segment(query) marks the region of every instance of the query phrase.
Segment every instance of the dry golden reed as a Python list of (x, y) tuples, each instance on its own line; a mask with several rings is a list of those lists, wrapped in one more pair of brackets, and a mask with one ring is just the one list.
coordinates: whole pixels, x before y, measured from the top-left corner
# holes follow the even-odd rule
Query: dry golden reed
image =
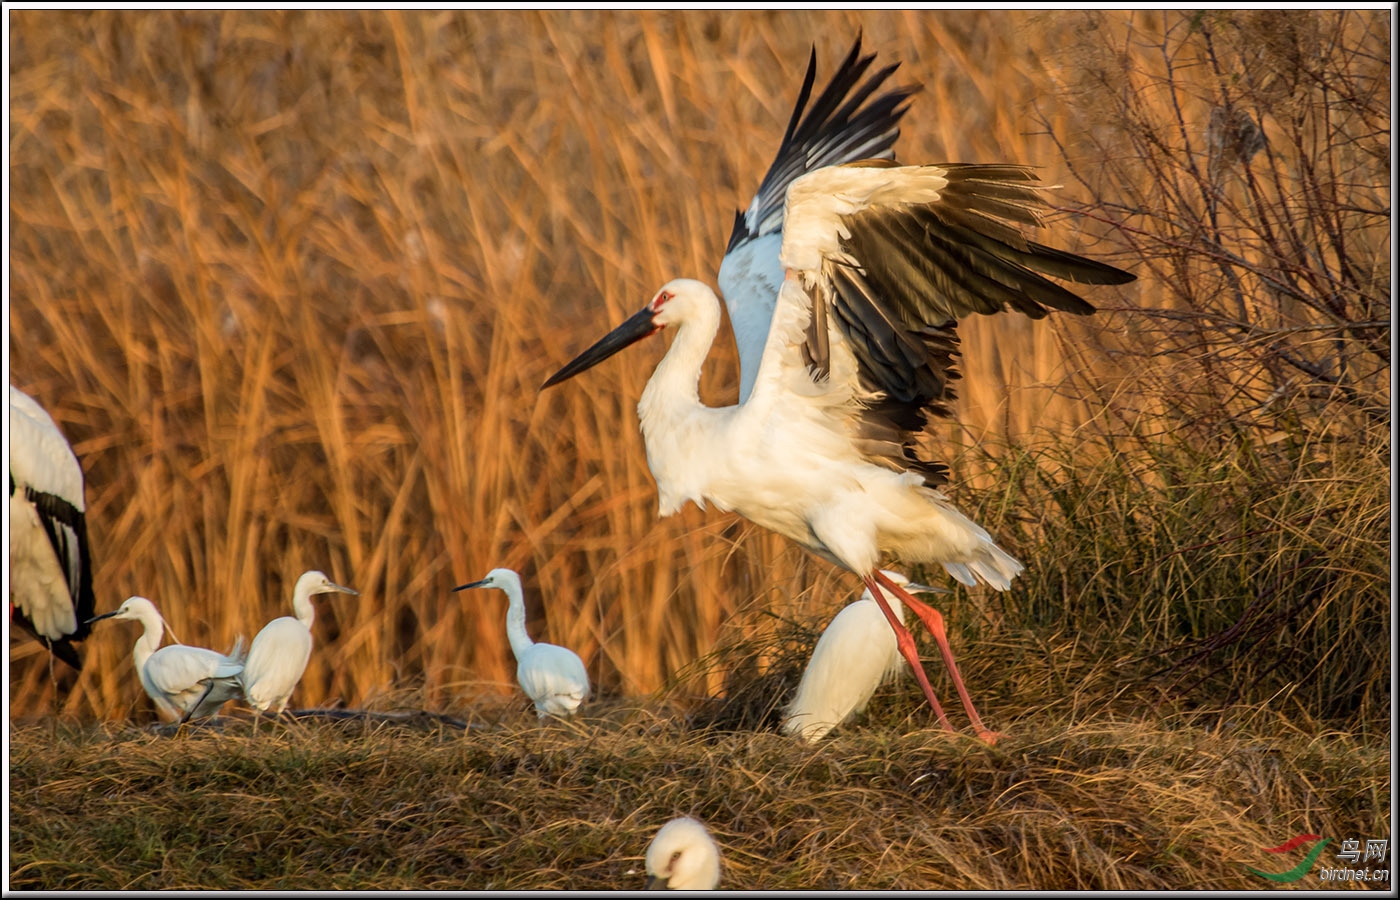
[[(661, 522), (633, 408), (661, 348), (654, 343), (542, 394), (542, 380), (677, 274), (713, 279), (736, 209), (747, 204), (780, 137), (814, 44), (822, 83), (856, 37), (900, 67), (896, 82), (921, 82), (896, 149), (903, 162), (1007, 160), (1040, 165), (1066, 211), (1045, 240), (1143, 271), (1135, 285), (1087, 291), (1102, 311), (1092, 318), (976, 317), (964, 324), (958, 423), (938, 430), (954, 466), (953, 498), (1031, 567), (1013, 594), (959, 593), (951, 622), (968, 669), (997, 672), (996, 652), (1038, 663), (1016, 677), (1040, 678), (1047, 647), (1068, 641), (1082, 657), (1147, 654), (1223, 632), (1256, 595), (1280, 598), (1263, 624), (1333, 623), (1277, 653), (1328, 675), (1299, 712), (1384, 718), (1383, 653), (1333, 654), (1385, 616), (1387, 501), (1376, 493), (1389, 446), (1370, 408), (1389, 367), (1369, 373), (1361, 405), (1296, 388), (1263, 425), (1243, 412), (1261, 391), (1249, 368), (1269, 341), (1251, 332), (1223, 349), (1192, 342), (1213, 332), (1148, 327), (1152, 310), (1210, 319), (1211, 281), (1192, 294), (1200, 256), (1168, 254), (1208, 211), (1179, 185), (1217, 199), (1233, 238), (1252, 206), (1236, 179), (1250, 143), (1235, 112), (1213, 117), (1211, 98), (1235, 77), (1208, 69), (1201, 34), (1241, 34), (1224, 64), (1262, 71), (1318, 34), (1340, 34), (1340, 77), (1370, 77), (1380, 18), (1289, 14), (1284, 31), (1230, 14), (930, 12), (21, 12), (11, 18), (10, 378), (51, 410), (84, 462), (100, 610), (138, 593), (155, 600), (181, 641), (221, 648), (288, 610), (292, 582), (313, 567), (362, 594), (320, 601), (315, 651), (293, 705), (375, 707), (404, 702), (450, 712), (513, 691), (502, 596), (448, 592), (502, 564), (522, 572), (533, 634), (577, 649), (604, 697), (651, 695), (680, 675), (682, 691), (705, 696), (723, 687), (726, 668), (705, 663), (713, 648), (767, 639), (774, 614), (825, 617), (856, 594), (855, 579), (733, 516), (692, 508)], [(130, 630), (108, 622), (83, 646), (84, 673), (54, 672), (33, 641), (12, 647), (12, 713), (115, 719), (150, 713), (129, 665)], [(738, 381), (732, 342), (722, 333), (700, 387), (708, 403), (732, 402)], [(1300, 170), (1277, 105), (1264, 116), (1273, 184)], [(1388, 222), (1353, 216), (1343, 230), (1362, 251), (1388, 246)], [(1325, 585), (1279, 580), (1317, 549), (1332, 563)], [(1281, 333), (1317, 322), (1278, 303), (1256, 323)], [(1181, 170), (1210, 169), (1230, 188), (1217, 196)], [(1358, 694), (1333, 711), (1310, 701), (1336, 689)], [(1374, 263), (1362, 281), (1367, 298), (1389, 281)], [(1248, 56), (1251, 37), (1274, 32), (1262, 63)], [(1326, 91), (1307, 85), (1289, 95), (1302, 108)], [(1339, 148), (1353, 176), (1367, 154)], [(1246, 240), (1248, 266), (1272, 246)], [(1248, 544), (1264, 518), (1272, 544)], [(1174, 135), (1213, 135), (1184, 149)], [(759, 647), (754, 673), (776, 655)]]
[[(779, 140), (813, 45), (823, 81), (859, 31), (882, 59), (903, 61), (897, 80), (923, 82), (898, 148), (903, 160), (1008, 159), (1055, 165), (1053, 146), (1027, 135), (1029, 106), (1044, 75), (1037, 54), (1064, 25), (1019, 14), (361, 12), (25, 12), (12, 22), (11, 379), (51, 409), (85, 465), (100, 609), (137, 593), (154, 599), (182, 641), (221, 648), (288, 609), (290, 585), (304, 568), (321, 568), (362, 595), (320, 603), (316, 650), (295, 703), (363, 703), (383, 692), (416, 684), (433, 705), (506, 684), (513, 666), (502, 635), (503, 597), (450, 595), (447, 589), (501, 564), (523, 572), (534, 634), (576, 647), (605, 692), (648, 693), (746, 619), (735, 614), (815, 592), (829, 609), (855, 585), (789, 544), (712, 510), (658, 523), (633, 406), (660, 348), (637, 352), (563, 388), (540, 394), (542, 379), (675, 274), (713, 278), (735, 209), (746, 204)], [(1055, 380), (1054, 326), (1005, 320), (968, 325), (964, 417), (971, 432), (1025, 431), (1048, 411), (1021, 390)], [(126, 660), (134, 634), (108, 623), (85, 645), (86, 671), (56, 701), (38, 648), (15, 647), (15, 710), (118, 718), (146, 708)], [(733, 399), (737, 365), (726, 334), (701, 387), (711, 403)]]

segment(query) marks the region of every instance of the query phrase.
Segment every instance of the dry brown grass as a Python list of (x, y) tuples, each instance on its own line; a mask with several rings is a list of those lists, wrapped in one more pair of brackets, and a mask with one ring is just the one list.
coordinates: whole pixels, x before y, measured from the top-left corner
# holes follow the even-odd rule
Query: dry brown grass
[[(362, 595), (321, 602), (316, 649), (294, 704), (380, 707), (409, 695), (420, 708), (452, 711), (512, 690), (501, 597), (450, 595), (448, 588), (504, 564), (523, 573), (533, 634), (575, 647), (606, 697), (649, 695), (681, 673), (684, 692), (704, 696), (722, 687), (727, 667), (703, 660), (714, 647), (768, 639), (772, 611), (804, 621), (827, 616), (854, 592), (852, 578), (734, 517), (693, 509), (659, 522), (633, 407), (660, 349), (635, 352), (549, 393), (542, 379), (676, 273), (712, 278), (736, 207), (745, 205), (773, 152), (814, 41), (823, 79), (860, 28), (868, 47), (903, 63), (899, 80), (922, 82), (897, 149), (903, 161), (1009, 160), (1043, 165), (1046, 181), (1072, 184), (1084, 171), (1132, 172), (1130, 153), (1112, 156), (1112, 105), (1081, 90), (1090, 47), (1118, 48), (1114, 63), (1160, 80), (1160, 47), (1185, 35), (1182, 15), (991, 13), (52, 12), (24, 11), (11, 19), (11, 380), (50, 408), (84, 462), (101, 610), (137, 593), (154, 599), (182, 641), (221, 648), (287, 609), (291, 584), (304, 568), (321, 568)], [(1373, 630), (1387, 613), (1387, 502), (1375, 493), (1389, 446), (1375, 422), (1340, 481), (1325, 483), (1340, 425), (1291, 433), (1260, 481), (1237, 444), (1200, 442), (1201, 457), (1169, 460), (1134, 427), (1160, 432), (1163, 386), (1204, 384), (1212, 358), (1140, 324), (1178, 271), (1152, 264), (1127, 292), (1094, 291), (1104, 311), (1086, 322), (981, 317), (965, 323), (960, 424), (943, 432), (959, 478), (951, 493), (1033, 567), (1023, 595), (958, 595), (953, 629), (973, 671), (996, 672), (998, 651), (1023, 655), (1030, 680), (1059, 664), (1032, 648), (1071, 643), (1087, 666), (1221, 633), (1261, 593), (1316, 543), (1334, 560), (1324, 599), (1269, 622), (1331, 624), (1307, 635), (1307, 665), (1281, 682), (1314, 681), (1297, 712), (1316, 722), (1357, 715), (1375, 732), (1389, 708), (1381, 651), (1339, 655), (1324, 642)], [(117, 719), (150, 714), (128, 661), (133, 634), (110, 623), (84, 644), (85, 672), (51, 682), (43, 651), (30, 641), (11, 648), (12, 714)], [(1156, 258), (1145, 242), (1111, 245), (1103, 234), (1130, 234), (1144, 206), (1063, 221), (1050, 239), (1126, 265)], [(1180, 73), (1193, 127), (1203, 131), (1220, 77), (1197, 66)], [(723, 334), (700, 388), (710, 403), (733, 400), (735, 355)], [(1252, 516), (1266, 516), (1274, 541), (1225, 558), (1179, 551), (1252, 534)], [(1314, 679), (1341, 658), (1337, 678), (1365, 696), (1320, 709), (1331, 686)], [(1066, 207), (1115, 185), (1105, 174), (1061, 195)], [(1179, 527), (1136, 540), (1159, 501)], [(1348, 514), (1325, 536), (1306, 525), (1319, 507)], [(1204, 705), (1263, 700), (1214, 683)], [(1142, 91), (1141, 108), (1172, 124), (1163, 91)], [(1163, 492), (1163, 472), (1182, 474), (1197, 492)], [(1173, 172), (1144, 166), (1143, 198)], [(1273, 494), (1231, 493), (1253, 483), (1285, 485)], [(754, 674), (780, 654), (759, 647)], [(1232, 187), (1230, 216), (1249, 207)]]
[[(883, 57), (903, 60), (902, 78), (925, 82), (899, 145), (903, 159), (1011, 159), (1055, 165), (1053, 145), (1024, 135), (1043, 48), (1068, 24), (989, 14), (703, 13), (24, 13), (12, 29), (11, 311), (13, 380), (52, 410), (84, 462), (101, 609), (137, 593), (153, 598), (183, 641), (221, 647), (286, 609), (292, 580), (313, 566), (362, 591), (359, 601), (322, 603), (317, 649), (298, 695), (299, 703), (362, 702), (380, 692), (417, 684), (433, 704), (510, 677), (499, 599), (450, 596), (447, 588), (503, 564), (523, 572), (536, 633), (578, 648), (606, 693), (646, 693), (749, 618), (735, 613), (789, 596), (848, 587), (798, 549), (729, 517), (692, 511), (659, 523), (632, 407), (658, 351), (641, 352), (556, 392), (537, 392), (545, 376), (674, 273), (713, 276), (734, 208), (746, 204), (778, 140), (814, 36), (823, 78), (859, 28)], [(1052, 325), (970, 323), (965, 418), (972, 431), (1028, 428), (1018, 385), (1042, 383), (1056, 368)], [(68, 716), (124, 716), (143, 703), (126, 662), (132, 634), (105, 627), (83, 649), (89, 665), (55, 706)], [(20, 709), (55, 709), (46, 667), (35, 647), (16, 647), (14, 688)], [(702, 390), (715, 403), (733, 396), (736, 361), (723, 335)]]
[[(1280, 872), (1279, 859), (1262, 851), (1300, 832), (1361, 839), (1389, 835), (1388, 753), (1335, 734), (1301, 734), (1277, 719), (1263, 722), (1268, 737), (1253, 729), (1107, 719), (1067, 727), (1050, 716), (994, 747), (925, 729), (840, 735), (814, 749), (773, 733), (699, 734), (653, 712), (617, 706), (574, 727), (537, 728), (526, 713), (463, 732), (356, 723), (279, 727), (250, 739), (245, 721), (171, 740), (125, 725), (15, 727), (11, 733), (11, 887), (26, 889), (489, 889), (638, 889), (643, 881), (641, 856), (655, 829), (677, 813), (705, 819), (723, 849), (723, 887), (730, 889), (1193, 889), (1242, 890), (1271, 886), (1244, 867)], [(1324, 887), (1313, 877), (1295, 886)]]

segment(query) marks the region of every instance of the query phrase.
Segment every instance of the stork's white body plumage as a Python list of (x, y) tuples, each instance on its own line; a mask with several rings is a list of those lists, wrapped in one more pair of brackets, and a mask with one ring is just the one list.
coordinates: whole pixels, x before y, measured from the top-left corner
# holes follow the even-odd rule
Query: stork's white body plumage
[(295, 586), (292, 603), (295, 616), (280, 617), (269, 622), (254, 638), (241, 678), (245, 699), (260, 715), (270, 709), (277, 715), (284, 711), (295, 688), (305, 672), (313, 645), (312, 628), (315, 618), (315, 610), (311, 599), (314, 595), (337, 592), (358, 595), (357, 591), (332, 582), (321, 571), (311, 570), (300, 576)]
[(204, 648), (178, 644), (160, 647), (165, 626), (161, 615), (150, 600), (137, 596), (127, 599), (117, 611), (92, 618), (92, 622), (110, 618), (139, 621), (144, 628), (133, 649), (133, 661), (143, 688), (165, 718), (185, 721), (215, 716), (226, 702), (242, 696), (239, 676), (243, 669), (241, 638), (228, 655)]
[(517, 662), (517, 681), (533, 703), (538, 716), (568, 717), (575, 714), (590, 692), (590, 684), (584, 663), (574, 651), (554, 644), (532, 641), (526, 629), (526, 612), (521, 582), (517, 573), (507, 568), (492, 569), (485, 579), (456, 587), (454, 591), (482, 588), (495, 588), (503, 590), (508, 598), (506, 625), (507, 637)]
[[(1086, 283), (1122, 283), (1134, 277), (1121, 270), (1029, 241), (1017, 227), (1042, 225), (1043, 186), (1027, 168), (1015, 164), (903, 166), (879, 159), (816, 168), (785, 183), (779, 258), (782, 278), (750, 389), (738, 405), (711, 409), (700, 402), (697, 387), (702, 365), (719, 328), (719, 299), (706, 284), (690, 279), (671, 280), (638, 312), (546, 381), (546, 387), (576, 375), (642, 338), (672, 326), (677, 333), (643, 392), (637, 409), (663, 516), (676, 512), (688, 501), (734, 511), (864, 578), (944, 728), (951, 729), (923, 671), (912, 638), (890, 609), (877, 583), (898, 596), (932, 631), (977, 733), (990, 740), (957, 672), (939, 613), (911, 596), (877, 569), (886, 553), (910, 563), (937, 563), (964, 584), (1006, 589), (1023, 567), (936, 488), (946, 480), (946, 467), (922, 456), (919, 440), (930, 416), (950, 414), (959, 317), (1011, 309), (1039, 318), (1050, 308), (1085, 314), (1094, 308), (1044, 275)], [(746, 259), (743, 269), (766, 273), (747, 287), (752, 295), (768, 290), (766, 264)]]
[(91, 583), (91, 564), (85, 518), (84, 478), (79, 462), (57, 424), (37, 402), (11, 384), (9, 391), (10, 425), (10, 594), (13, 622), (48, 645), (54, 655), (78, 669), (82, 665), (72, 642), (82, 640), (88, 633), (95, 603)]
[(917, 473), (894, 470), (869, 458), (855, 440), (868, 395), (857, 386), (854, 361), (833, 335), (831, 377), (817, 378), (800, 364), (800, 338), (811, 312), (797, 305), (808, 296), (790, 280), (785, 282), (769, 338), (770, 355), (766, 355), (747, 403), (715, 409), (700, 403), (697, 388), (700, 369), (719, 326), (719, 301), (704, 283), (681, 278), (668, 283), (657, 296), (666, 298), (652, 320), (659, 325), (678, 325), (677, 335), (644, 390), (638, 408), (650, 468), (658, 487), (660, 516), (675, 514), (689, 501), (739, 513), (755, 523), (797, 541), (824, 558), (859, 574), (873, 571), (886, 551), (909, 562), (938, 562), (963, 583), (975, 584), (977, 578), (1003, 591), (1023, 567)]

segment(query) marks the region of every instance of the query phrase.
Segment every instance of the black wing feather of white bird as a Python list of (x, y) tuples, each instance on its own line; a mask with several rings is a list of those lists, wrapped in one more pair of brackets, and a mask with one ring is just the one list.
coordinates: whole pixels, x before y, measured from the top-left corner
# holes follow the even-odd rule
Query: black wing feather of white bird
[(917, 86), (898, 87), (871, 98), (900, 66), (896, 63), (884, 67), (865, 78), (876, 54), (862, 56), (859, 36), (839, 68), (808, 110), (807, 106), (816, 75), (816, 55), (814, 47), (803, 84), (775, 158), (747, 209), (736, 213), (734, 225), (717, 277), (730, 318), (740, 358), (740, 403), (747, 399), (757, 369), (783, 274), (779, 258), (787, 190), (794, 180), (815, 169), (865, 159), (892, 159), (902, 117)]
[(914, 640), (883, 598), (887, 589), (930, 628), (978, 736), (991, 741), (958, 673), (940, 615), (878, 570), (885, 556), (942, 566), (961, 583), (1005, 590), (1024, 567), (936, 489), (946, 478), (946, 466), (922, 456), (920, 438), (930, 416), (950, 412), (959, 318), (1014, 309), (1037, 319), (1052, 309), (1087, 315), (1094, 307), (1048, 277), (1088, 284), (1121, 284), (1134, 280), (1132, 273), (1028, 240), (1020, 229), (1044, 224), (1046, 188), (1028, 167), (1010, 164), (903, 166), (879, 158), (819, 168), (795, 178), (786, 188), (779, 255), (781, 281), (753, 381), (737, 405), (712, 409), (699, 401), (699, 374), (720, 325), (719, 299), (708, 285), (691, 279), (672, 279), (640, 310), (545, 381), (546, 388), (578, 374), (646, 336), (675, 325), (675, 337), (643, 390), (638, 412), (662, 516), (678, 512), (688, 501), (734, 511), (860, 576), (884, 613), (943, 728), (952, 730), (918, 660)]
[(78, 670), (82, 663), (74, 644), (89, 635), (88, 621), (95, 611), (89, 542), (85, 518), (84, 480), (81, 466), (63, 434), (48, 413), (28, 395), (11, 385), (9, 395), (11, 432), (10, 455), (10, 595), (12, 623), (45, 644), (56, 657)]
[[(834, 354), (847, 354), (855, 364), (850, 389), (860, 396), (851, 409), (860, 434), (885, 446), (870, 459), (898, 470), (921, 472), (930, 486), (946, 481), (946, 467), (917, 457), (915, 442), (931, 415), (948, 415), (958, 373), (952, 367), (957, 349), (956, 321), (973, 313), (990, 314), (1011, 308), (1038, 319), (1052, 309), (1087, 315), (1095, 308), (1045, 275), (1087, 284), (1123, 284), (1136, 278), (1123, 270), (1028, 240), (1011, 223), (1042, 226), (1045, 187), (1026, 166), (964, 164), (900, 167), (890, 162), (872, 161), (822, 169), (799, 180), (789, 189), (786, 233), (780, 258), (793, 279), (781, 292), (775, 320), (785, 323), (782, 332), (769, 337), (756, 382), (794, 369), (815, 388), (830, 380)], [(790, 383), (771, 386), (779, 402), (794, 388)]]

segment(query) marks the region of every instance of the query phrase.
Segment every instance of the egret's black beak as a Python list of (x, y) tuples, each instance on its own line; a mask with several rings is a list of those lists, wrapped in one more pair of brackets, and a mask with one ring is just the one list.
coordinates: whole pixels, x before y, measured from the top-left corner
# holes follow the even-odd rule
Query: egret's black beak
[(654, 323), (655, 313), (649, 305), (629, 318), (549, 378), (541, 389), (555, 385), (592, 367), (643, 338), (655, 333), (660, 328)]
[(121, 610), (116, 610), (111, 612), (93, 617), (85, 621), (85, 624), (89, 626), (98, 621), (116, 616)]
[(668, 879), (664, 879), (654, 875), (648, 875), (644, 887), (645, 890), (665, 890), (668, 886)]
[(469, 589), (485, 586), (487, 580), (482, 580), (476, 582), (460, 585), (452, 589), (452, 592), (457, 592)]

